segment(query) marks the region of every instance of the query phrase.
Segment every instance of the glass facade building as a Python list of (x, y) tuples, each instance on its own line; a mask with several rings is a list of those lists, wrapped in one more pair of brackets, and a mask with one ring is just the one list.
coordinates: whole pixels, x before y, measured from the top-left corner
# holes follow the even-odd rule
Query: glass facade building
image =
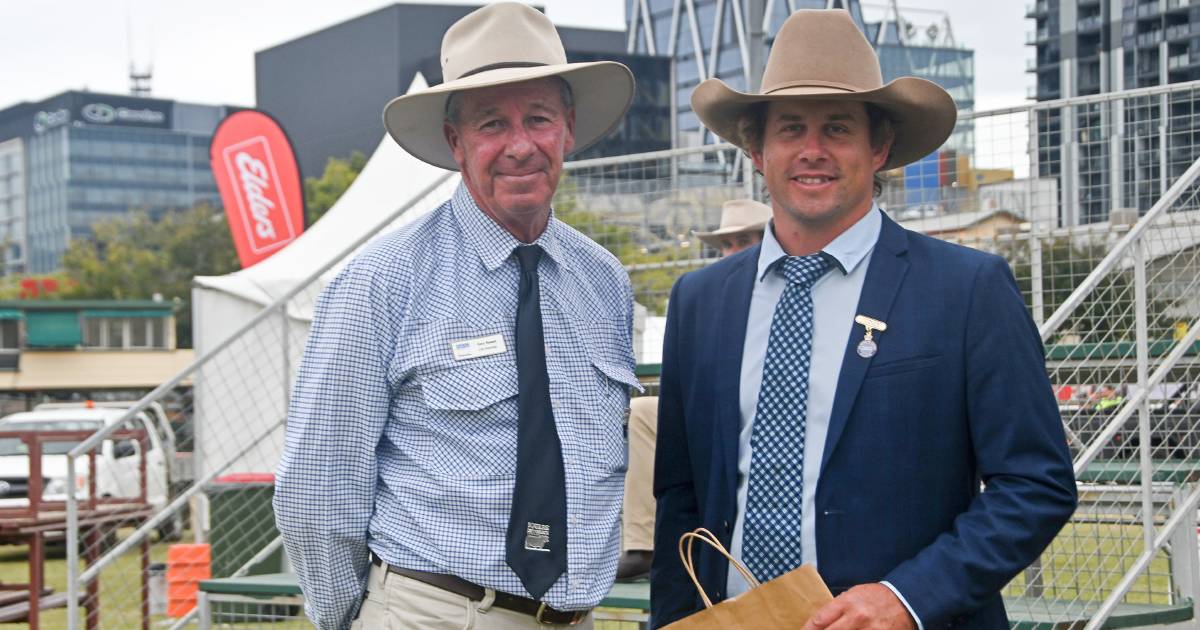
[[(629, 52), (671, 56), (675, 62), (674, 98), (675, 106), (674, 145), (684, 147), (711, 143), (715, 139), (702, 126), (690, 107), (690, 94), (702, 80), (714, 77), (743, 92), (749, 83), (749, 0), (629, 0), (626, 14), (629, 18)], [(860, 0), (759, 0), (763, 5), (763, 30), (768, 48), (780, 26), (792, 12), (802, 9), (845, 9), (876, 48), (885, 82), (900, 76), (917, 76), (937, 83), (949, 91), (961, 110), (971, 110), (974, 105), (974, 51), (935, 41), (919, 43), (898, 28), (895, 14), (872, 21), (865, 17)], [(963, 125), (951, 140), (951, 145), (967, 152), (973, 144), (969, 125)]]
[(47, 273), (57, 269), (70, 239), (90, 236), (95, 223), (141, 210), (154, 216), (204, 203), (221, 204), (209, 166), (208, 147), (213, 130), (227, 112), (227, 107), (186, 104), (170, 101), (72, 91), (35, 103), (23, 103), (0, 111), (0, 243), (4, 273)]

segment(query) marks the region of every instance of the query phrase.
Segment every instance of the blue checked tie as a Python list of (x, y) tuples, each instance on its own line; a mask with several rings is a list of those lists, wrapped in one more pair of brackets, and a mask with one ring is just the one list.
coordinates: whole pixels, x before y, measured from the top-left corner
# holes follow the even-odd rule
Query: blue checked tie
[(744, 526), (742, 556), (746, 566), (761, 581), (767, 581), (802, 565), (801, 518), (803, 495), (803, 468), (809, 376), (812, 347), (813, 319), (812, 286), (830, 267), (830, 260), (822, 253), (812, 255), (786, 257), (777, 269), (786, 280), (787, 285), (775, 309), (769, 335), (762, 380), (751, 436), (751, 458)]

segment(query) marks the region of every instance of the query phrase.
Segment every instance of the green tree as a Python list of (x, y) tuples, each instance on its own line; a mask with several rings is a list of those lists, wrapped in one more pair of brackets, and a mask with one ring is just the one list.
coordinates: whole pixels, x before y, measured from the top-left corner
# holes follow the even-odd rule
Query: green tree
[(189, 210), (165, 213), (157, 222), (144, 212), (97, 223), (92, 238), (72, 240), (61, 262), (70, 284), (63, 297), (107, 299), (149, 299), (158, 294), (179, 306), (176, 314), (176, 337), (179, 347), (191, 347), (191, 289), (193, 277), (201, 275), (222, 275), (237, 270), (240, 266), (223, 211), (210, 205), (201, 205)]
[(366, 157), (360, 152), (354, 151), (348, 160), (329, 158), (321, 178), (306, 178), (304, 184), (306, 208), (306, 225), (311, 226), (327, 212), (350, 186), (366, 164)]
[(695, 267), (671, 265), (667, 263), (697, 259), (700, 254), (698, 242), (684, 247), (672, 241), (664, 241), (656, 236), (645, 234), (640, 228), (616, 222), (602, 213), (581, 208), (578, 200), (576, 187), (565, 176), (560, 182), (554, 202), (555, 216), (595, 241), (619, 259), (623, 265), (635, 268), (629, 273), (635, 300), (646, 307), (653, 314), (664, 315), (671, 287), (679, 276)]

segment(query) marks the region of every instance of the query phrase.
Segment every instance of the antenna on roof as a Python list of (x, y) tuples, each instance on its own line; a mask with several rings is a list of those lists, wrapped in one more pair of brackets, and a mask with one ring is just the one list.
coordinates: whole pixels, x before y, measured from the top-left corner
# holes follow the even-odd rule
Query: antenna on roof
[(129, 13), (127, 12), (126, 20), (127, 42), (127, 52), (129, 60), (130, 95), (144, 97), (150, 96), (152, 92), (153, 63), (151, 61), (141, 68), (138, 67), (134, 60), (132, 29), (130, 23)]

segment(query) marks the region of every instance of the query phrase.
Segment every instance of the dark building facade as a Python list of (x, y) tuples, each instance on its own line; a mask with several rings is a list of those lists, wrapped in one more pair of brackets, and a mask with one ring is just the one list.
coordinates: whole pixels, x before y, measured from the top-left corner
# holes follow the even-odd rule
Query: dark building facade
[(90, 236), (94, 223), (140, 210), (155, 215), (171, 210), (189, 208), (201, 202), (221, 203), (209, 165), (208, 148), (213, 130), (229, 109), (225, 107), (183, 103), (168, 100), (71, 91), (34, 103), (22, 103), (0, 110), (0, 263), (3, 273), (44, 273), (56, 270), (71, 238)]
[[(1200, 154), (1200, 124), (1195, 121), (1195, 95), (1189, 92), (1037, 111), (1037, 176), (1058, 178), (1063, 197), (1061, 223), (1068, 225), (1105, 221), (1114, 208), (1134, 208), (1145, 213), (1165, 190)], [(1025, 16), (1035, 23), (1025, 42), (1035, 48), (1035, 58), (1027, 68), (1036, 78), (1029, 96), (1039, 102), (1200, 80), (1200, 5), (1194, 0), (1037, 0), (1027, 6)], [(1116, 152), (1110, 137), (1119, 130), (1121, 138)]]
[[(382, 108), (392, 98), (406, 92), (418, 71), (431, 86), (443, 81), (438, 56), (446, 28), (478, 6), (395, 4), (256, 53), (255, 57), (257, 106), (279, 120), (293, 142), (303, 176), (320, 177), (329, 158), (346, 158), (356, 150), (370, 156), (383, 136)], [(631, 67), (638, 82), (638, 92), (628, 118), (610, 136), (575, 158), (584, 158), (670, 148), (670, 59), (626, 54), (626, 32), (576, 28), (558, 28), (570, 61), (617, 60)]]

